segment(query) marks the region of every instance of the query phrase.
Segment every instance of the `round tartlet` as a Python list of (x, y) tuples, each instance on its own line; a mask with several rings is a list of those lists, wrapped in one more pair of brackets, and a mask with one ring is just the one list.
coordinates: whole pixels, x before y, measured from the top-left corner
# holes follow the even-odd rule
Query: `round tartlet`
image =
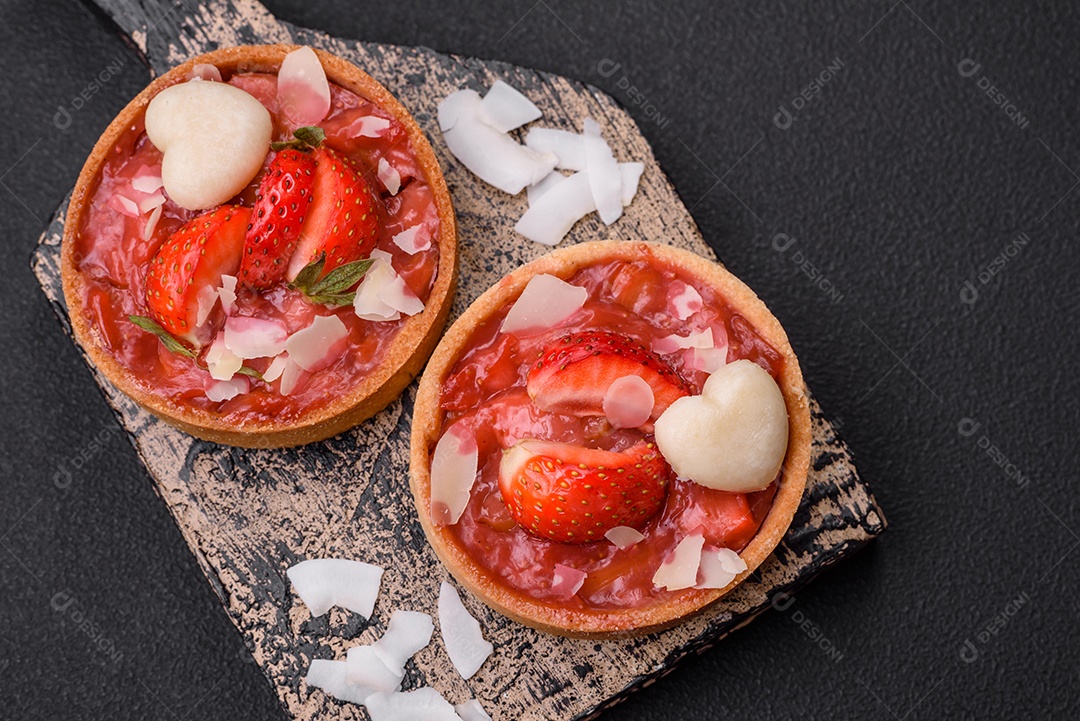
[[(596, 241), (559, 250), (517, 269), (481, 295), (449, 329), (430, 359), (420, 383), (415, 405), (411, 440), (410, 483), (419, 519), (435, 552), (459, 582), (495, 610), (519, 622), (542, 631), (572, 637), (607, 637), (633, 635), (668, 628), (711, 604), (737, 586), (769, 556), (787, 531), (804, 492), (809, 462), (811, 435), (809, 410), (800, 368), (781, 324), (749, 288), (720, 265), (689, 252), (664, 245), (633, 241)], [(636, 262), (644, 260), (670, 268), (712, 290), (725, 304), (751, 323), (754, 331), (783, 359), (777, 380), (788, 415), (788, 446), (775, 489), (767, 514), (752, 538), (739, 553), (747, 568), (723, 589), (689, 589), (637, 607), (613, 609), (587, 609), (536, 598), (509, 586), (478, 562), (449, 525), (436, 525), (431, 514), (431, 464), (433, 451), (444, 430), (443, 391), (449, 375), (468, 349), (478, 328), (510, 307), (533, 277), (544, 273), (566, 281), (579, 271), (614, 261)]]
[(392, 117), (404, 128), (417, 164), (430, 189), (439, 223), (438, 259), (424, 311), (404, 320), (377, 368), (351, 387), (344, 387), (329, 401), (294, 418), (255, 418), (232, 423), (214, 411), (178, 403), (143, 386), (134, 373), (103, 347), (101, 332), (83, 301), (83, 278), (76, 243), (109, 156), (127, 133), (140, 132), (147, 105), (159, 92), (189, 79), (196, 64), (214, 64), (224, 76), (254, 72), (276, 74), (286, 54), (300, 47), (292, 45), (261, 45), (224, 48), (194, 58), (165, 73), (140, 92), (109, 125), (94, 147), (79, 176), (66, 216), (61, 259), (61, 271), (65, 298), (74, 335), (95, 367), (113, 384), (145, 410), (193, 436), (214, 442), (247, 447), (284, 447), (304, 444), (330, 437), (351, 428), (386, 407), (420, 371), (444, 328), (456, 285), (457, 265), (457, 235), (455, 214), (442, 172), (430, 144), (409, 112), (387, 89), (355, 65), (320, 50), (315, 50), (329, 82), (369, 102)]

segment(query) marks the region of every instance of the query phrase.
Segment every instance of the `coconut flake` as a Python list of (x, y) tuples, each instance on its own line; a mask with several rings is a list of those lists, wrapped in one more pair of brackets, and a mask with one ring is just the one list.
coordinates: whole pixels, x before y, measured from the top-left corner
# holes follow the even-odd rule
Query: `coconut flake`
[(284, 350), (288, 335), (285, 325), (279, 321), (239, 316), (231, 316), (226, 321), (224, 329), (224, 344), (231, 352), (243, 359), (247, 359), (276, 356)]
[(227, 381), (231, 379), (243, 365), (243, 360), (228, 349), (227, 345), (224, 340), (224, 333), (220, 332), (206, 353), (205, 362), (212, 378), (216, 380)]
[(607, 539), (620, 549), (624, 550), (644, 540), (645, 536), (635, 529), (627, 526), (616, 526), (604, 534)]
[(247, 393), (250, 389), (250, 385), (247, 377), (243, 375), (236, 375), (228, 380), (218, 380), (211, 383), (206, 389), (206, 395), (208, 399), (214, 402), (218, 402), (231, 399), (242, 393)]
[(395, 273), (392, 279), (379, 289), (379, 299), (392, 309), (408, 316), (413, 316), (423, 311), (425, 306), (400, 276)]
[(163, 182), (161, 176), (161, 166), (151, 167), (143, 164), (136, 172), (131, 181), (131, 185), (132, 189), (140, 193), (148, 194), (153, 193), (163, 187)]
[(589, 175), (585, 170), (574, 174), (557, 183), (530, 203), (530, 207), (515, 224), (515, 230), (530, 240), (554, 247), (568, 234), (576, 222), (589, 213), (596, 210), (596, 204), (592, 194)]
[(400, 688), (404, 674), (404, 669), (391, 668), (381, 659), (371, 645), (352, 647), (347, 652), (347, 681), (352, 684), (373, 689), (377, 691), (388, 692), (396, 691)]
[(367, 698), (365, 704), (373, 721), (460, 721), (452, 705), (437, 691), (430, 687), (422, 687), (409, 692), (376, 693)]
[(410, 255), (427, 250), (431, 247), (431, 234), (428, 230), (427, 226), (421, 223), (403, 231), (395, 235), (392, 239), (395, 244)]
[(353, 120), (343, 130), (346, 135), (353, 138), (360, 137), (381, 137), (390, 126), (390, 120), (374, 115), (360, 117)]
[(525, 141), (526, 146), (542, 153), (552, 153), (558, 158), (556, 167), (560, 169), (580, 171), (586, 169), (586, 162), (583, 139), (582, 135), (570, 131), (548, 128), (532, 128), (526, 136)]
[(282, 353), (274, 358), (267, 368), (262, 374), (262, 378), (266, 383), (271, 383), (281, 377), (288, 363), (288, 357), (287, 353)]
[(373, 321), (395, 321), (401, 318), (400, 312), (382, 299), (383, 288), (392, 283), (397, 276), (391, 264), (391, 256), (383, 250), (373, 250), (370, 255), (373, 262), (357, 288), (354, 299), (354, 312), (362, 319)]
[[(536, 183), (549, 173), (555, 166), (557, 159), (553, 154), (540, 153), (518, 143), (506, 133), (499, 132), (479, 119), (477, 113), (481, 100), (475, 92), (470, 95), (453, 94), (454, 101), (446, 114), (452, 126), (442, 132), (449, 151), (469, 170), (483, 181), (514, 196), (526, 186)], [(440, 107), (440, 125), (443, 114)]]
[(699, 529), (694, 534), (684, 537), (673, 551), (665, 560), (655, 573), (652, 580), (655, 587), (664, 588), (670, 591), (680, 590), (694, 586), (696, 582), (704, 543), (704, 537)]
[(646, 423), (652, 415), (656, 400), (651, 386), (638, 375), (627, 375), (619, 378), (612, 382), (605, 394), (602, 406), (604, 413), (614, 428), (636, 428)]
[(279, 391), (282, 395), (289, 396), (298, 387), (305, 373), (303, 369), (289, 358), (286, 358), (285, 365), (281, 373), (281, 378), (279, 386)]
[(562, 182), (566, 180), (566, 176), (556, 171), (552, 171), (540, 181), (532, 185), (528, 186), (526, 190), (528, 202), (531, 207), (537, 203), (542, 196), (554, 188)]
[(493, 721), (487, 713), (477, 699), (470, 699), (454, 707), (456, 712), (462, 721)]
[(478, 107), (477, 112), (479, 119), (500, 132), (506, 133), (543, 116), (540, 109), (516, 89), (501, 80), (497, 80), (487, 92)]
[(623, 206), (630, 205), (638, 190), (640, 179), (644, 170), (644, 164), (639, 162), (618, 163), (621, 181), (621, 201)]
[(193, 66), (191, 72), (191, 80), (206, 81), (211, 81), (222, 82), (222, 77), (219, 70), (215, 65), (206, 63), (198, 63)]
[(434, 624), (429, 614), (414, 611), (394, 610), (384, 635), (372, 645), (384, 661), (393, 668), (404, 667), (406, 661), (429, 644), (434, 632)]
[(468, 503), (478, 468), (478, 450), (476, 441), (463, 427), (455, 424), (446, 430), (436, 445), (431, 464), (431, 486), (430, 511), (435, 526), (456, 525)]
[(714, 348), (715, 344), (711, 326), (699, 331), (692, 332), (686, 336), (680, 336), (676, 334), (669, 335), (654, 341), (652, 346), (654, 351), (661, 354), (669, 354), (681, 349), (692, 348)]
[(140, 213), (144, 214), (158, 207), (163, 205), (165, 201), (165, 197), (160, 190), (154, 192), (141, 200), (137, 204)]
[(688, 348), (683, 351), (684, 367), (691, 370), (697, 370), (709, 374), (714, 373), (726, 364), (727, 352), (727, 346), (720, 348)]
[(367, 563), (344, 559), (328, 558), (307, 560), (288, 568), (287, 574), (298, 594), (310, 611), (313, 617), (321, 616), (333, 606), (340, 606), (370, 619), (379, 591), (383, 569)]
[(399, 172), (384, 158), (380, 158), (377, 167), (377, 174), (380, 180), (391, 195), (396, 195), (400, 189), (401, 183), (401, 177)]
[(358, 704), (363, 704), (375, 693), (374, 689), (347, 683), (347, 662), (322, 659), (313, 659), (305, 679), (309, 686), (319, 688), (329, 695), (341, 701)]
[(469, 89), (462, 89), (450, 94), (439, 103), (437, 113), (439, 125), (442, 132), (452, 129), (463, 114), (475, 112), (474, 108), (478, 107), (482, 99), (476, 91)]
[(109, 205), (116, 211), (126, 216), (134, 218), (139, 217), (140, 213), (138, 206), (132, 199), (118, 193), (112, 196), (109, 201)]
[(444, 580), (441, 585), (438, 606), (438, 615), (441, 634), (448, 654), (454, 666), (465, 680), (471, 678), (478, 670), (493, 651), (493, 645), (484, 639), (479, 622), (466, 609), (456, 589)]
[(379, 691), (391, 692), (399, 689), (405, 672), (405, 662), (428, 644), (433, 634), (434, 625), (430, 616), (424, 613), (398, 610), (393, 613), (384, 635), (371, 645), (350, 648), (347, 653), (348, 673), (347, 680), (351, 683), (369, 687)]
[(600, 218), (607, 225), (612, 225), (623, 213), (622, 195), (622, 175), (610, 148), (601, 136), (600, 126), (592, 118), (585, 118), (583, 140), (590, 187)]
[(223, 274), (221, 277), (221, 284), (219, 287), (218, 292), (223, 310), (228, 316), (232, 313), (236, 299), (237, 278), (231, 275)]
[(335, 314), (324, 316), (316, 316), (310, 325), (292, 334), (285, 342), (284, 349), (288, 351), (290, 360), (301, 368), (312, 373), (328, 365), (339, 357), (344, 342), (348, 337), (348, 330), (342, 321)]
[(159, 205), (153, 209), (144, 226), (143, 235), (143, 240), (149, 240), (152, 236), (161, 217), (163, 209), (163, 206)]
[(685, 320), (703, 308), (703, 299), (695, 287), (677, 279), (669, 286), (668, 297), (669, 310), (681, 320)]
[(587, 575), (584, 571), (560, 564), (556, 563), (554, 566), (551, 589), (554, 594), (563, 598), (569, 598), (575, 595), (583, 585)]
[(197, 306), (197, 310), (196, 327), (202, 327), (219, 299), (219, 295), (218, 290), (211, 285), (207, 285), (200, 289), (196, 296)]
[(696, 588), (724, 588), (734, 581), (738, 574), (748, 569), (740, 555), (731, 549), (708, 547), (702, 551), (697, 578)]
[(330, 108), (330, 91), (325, 72), (317, 55), (310, 47), (302, 47), (287, 54), (282, 63), (278, 74), (277, 97), (279, 106), (291, 121), (301, 126), (318, 124), (324, 119)]
[(500, 331), (520, 336), (530, 335), (559, 326), (581, 309), (588, 297), (588, 291), (584, 288), (570, 284), (554, 276), (547, 274), (538, 274), (531, 278), (503, 321)]

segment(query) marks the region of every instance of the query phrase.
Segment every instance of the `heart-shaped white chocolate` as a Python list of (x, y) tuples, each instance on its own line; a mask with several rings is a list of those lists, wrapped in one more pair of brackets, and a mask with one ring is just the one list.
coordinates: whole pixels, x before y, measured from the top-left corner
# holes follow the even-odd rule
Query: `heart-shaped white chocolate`
[(748, 492), (765, 488), (777, 476), (785, 456), (788, 438), (788, 417), (782, 393), (769, 373), (752, 361), (743, 359), (723, 366), (707, 379), (700, 396), (687, 396), (677, 400), (655, 421), (655, 435), (658, 448), (678, 475), (713, 489), (734, 492)]
[(207, 209), (226, 202), (246, 187), (259, 171), (269, 150), (273, 126), (270, 114), (260, 102), (245, 91), (224, 83), (205, 81), (191, 81), (166, 88), (152, 99), (146, 110), (145, 125), (148, 138), (163, 153), (162, 178), (165, 191), (171, 200), (189, 210)]

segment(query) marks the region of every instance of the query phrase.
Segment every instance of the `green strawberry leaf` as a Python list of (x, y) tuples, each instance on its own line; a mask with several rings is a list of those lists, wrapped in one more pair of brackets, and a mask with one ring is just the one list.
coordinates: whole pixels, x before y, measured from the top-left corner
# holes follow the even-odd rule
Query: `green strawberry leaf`
[(325, 133), (321, 127), (315, 126), (304, 126), (296, 129), (293, 133), (294, 139), (287, 141), (271, 142), (271, 149), (277, 151), (291, 148), (299, 150), (306, 150), (318, 147), (325, 141)]
[(150, 317), (132, 315), (128, 317), (130, 322), (143, 329), (157, 336), (165, 347), (172, 352), (185, 357), (195, 359), (198, 355), (193, 351), (184, 345)]

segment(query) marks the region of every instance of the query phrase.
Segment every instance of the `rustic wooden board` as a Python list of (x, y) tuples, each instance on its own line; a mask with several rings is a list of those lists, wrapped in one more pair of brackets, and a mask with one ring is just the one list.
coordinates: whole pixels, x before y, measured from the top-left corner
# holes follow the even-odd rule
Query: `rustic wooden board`
[[(289, 713), (298, 718), (366, 718), (364, 711), (310, 690), (302, 679), (312, 658), (343, 658), (346, 647), (378, 638), (394, 608), (435, 612), (439, 583), (449, 577), (426, 542), (412, 506), (407, 477), (409, 431), (415, 384), (396, 402), (357, 429), (321, 443), (290, 450), (244, 450), (195, 440), (151, 417), (96, 374), (99, 383), (218, 596)], [(461, 279), (453, 316), (505, 273), (547, 250), (514, 234), (512, 223), (526, 208), (525, 194), (513, 199), (479, 182), (449, 157), (434, 120), (437, 100), (459, 87), (485, 88), (498, 77), (525, 91), (544, 111), (544, 125), (578, 129), (586, 114), (599, 119), (618, 159), (646, 162), (639, 194), (621, 221), (607, 228), (593, 215), (576, 226), (567, 242), (609, 238), (647, 238), (713, 256), (630, 116), (599, 90), (567, 79), (506, 64), (445, 55), (430, 50), (345, 41), (279, 22), (256, 2), (217, 0), (194, 9), (164, 0), (96, 0), (158, 74), (195, 54), (223, 46), (260, 42), (297, 42), (316, 46), (350, 59), (386, 85), (413, 112), (442, 160), (461, 224)], [(754, 576), (710, 610), (673, 630), (628, 641), (571, 641), (542, 634), (505, 619), (466, 594), (465, 603), (480, 620), (496, 652), (469, 683), (453, 670), (438, 637), (410, 663), (406, 686), (433, 685), (454, 703), (476, 696), (496, 719), (573, 719), (589, 717), (664, 674), (688, 653), (700, 652), (765, 609), (774, 594), (795, 588), (885, 530), (885, 520), (867, 486), (857, 475), (849, 451), (813, 400), (814, 462), (804, 500), (783, 543)], [(299, 560), (330, 556), (352, 557), (387, 568), (375, 613), (369, 621), (339, 609), (315, 620), (289, 589), (284, 570)], [(65, 202), (40, 240), (32, 265), (44, 291), (67, 328), (58, 268)]]

